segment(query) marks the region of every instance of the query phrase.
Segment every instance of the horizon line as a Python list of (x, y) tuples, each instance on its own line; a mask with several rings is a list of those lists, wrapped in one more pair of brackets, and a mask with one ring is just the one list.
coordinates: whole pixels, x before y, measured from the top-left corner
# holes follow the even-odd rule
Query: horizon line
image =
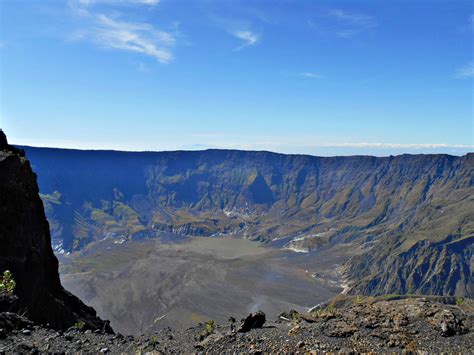
[[(18, 148), (50, 149), (90, 152), (106, 152), (129, 153), (165, 153), (188, 152), (224, 151), (252, 152), (257, 153), (267, 153), (281, 155), (306, 156), (326, 158), (341, 157), (363, 157), (386, 158), (408, 155), (414, 156), (421, 155), (445, 155), (455, 157), (462, 157), (470, 154), (474, 154), (474, 147), (472, 151), (467, 151), (461, 154), (454, 154), (443, 152), (428, 153), (424, 152), (416, 153), (405, 152), (401, 153), (385, 155), (361, 154), (324, 155), (319, 155), (307, 153), (290, 153), (274, 151), (266, 149), (256, 149), (234, 148), (213, 147), (190, 149), (192, 148), (184, 149), (154, 150), (123, 150), (111, 148), (80, 148), (64, 147), (42, 146), (19, 144), (9, 144)], [(331, 146), (321, 146), (321, 148), (349, 148), (351, 147)]]

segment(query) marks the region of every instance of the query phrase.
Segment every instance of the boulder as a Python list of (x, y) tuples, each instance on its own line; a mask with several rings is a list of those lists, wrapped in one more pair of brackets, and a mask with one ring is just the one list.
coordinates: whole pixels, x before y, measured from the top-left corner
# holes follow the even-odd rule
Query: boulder
[(259, 311), (254, 314), (251, 314), (244, 319), (238, 330), (238, 332), (247, 332), (255, 328), (262, 328), (266, 320), (265, 312)]

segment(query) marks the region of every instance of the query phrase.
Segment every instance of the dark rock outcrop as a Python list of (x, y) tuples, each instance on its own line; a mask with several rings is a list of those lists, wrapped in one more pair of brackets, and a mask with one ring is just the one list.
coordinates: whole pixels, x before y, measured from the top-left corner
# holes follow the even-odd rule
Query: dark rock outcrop
[(265, 312), (259, 311), (254, 314), (251, 314), (244, 319), (241, 325), (238, 330), (240, 332), (247, 332), (253, 329), (258, 328), (262, 328), (266, 320)]
[(10, 302), (0, 303), (10, 309), (0, 309), (0, 312), (13, 311), (25, 315), (34, 322), (51, 326), (57, 329), (65, 329), (80, 321), (88, 328), (112, 331), (107, 322), (102, 320), (97, 317), (94, 309), (85, 305), (76, 297), (64, 289), (61, 285), (58, 270), (58, 261), (52, 251), (49, 226), (39, 194), (36, 176), (32, 171), (29, 161), (25, 157), (23, 151), (8, 145), (5, 134), (0, 130), (0, 272), (7, 270), (11, 271), (16, 282), (15, 294), (18, 298)]
[(6, 136), (2, 129), (1, 131), (0, 129), (0, 150), (3, 150), (8, 148), (8, 144)]

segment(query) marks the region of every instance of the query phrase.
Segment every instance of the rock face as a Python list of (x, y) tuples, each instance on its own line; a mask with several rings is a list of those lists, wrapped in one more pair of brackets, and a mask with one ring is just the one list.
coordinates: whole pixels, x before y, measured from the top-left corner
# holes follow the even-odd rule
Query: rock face
[[(465, 295), (470, 296), (474, 295), (474, 286), (472, 272), (470, 267), (474, 251), (474, 236), (468, 236), (457, 240), (450, 238), (438, 243), (431, 243), (425, 240), (417, 242), (407, 250), (400, 253), (393, 253), (393, 243), (388, 242), (376, 247), (373, 253), (363, 254), (352, 259), (346, 266), (346, 273), (353, 282), (350, 294), (363, 294), (380, 295), (397, 293), (402, 294), (417, 292), (424, 294), (449, 295)], [(397, 270), (397, 272), (391, 272), (387, 270)]]
[(312, 236), (330, 231), (321, 238), (307, 238), (315, 242), (343, 234), (349, 238), (366, 233), (372, 238), (386, 232), (411, 235), (417, 239), (441, 240), (452, 234), (468, 235), (474, 231), (474, 180), (472, 173), (474, 166), (474, 153), (459, 157), (444, 155), (404, 155), (380, 158), (365, 156), (341, 157), (321, 157), (226, 150), (159, 152), (134, 152), (88, 151), (24, 147), (39, 177), (40, 188), (53, 233), (53, 244), (60, 244), (65, 251), (79, 250), (86, 244), (110, 235), (131, 235), (156, 228), (173, 230), (186, 229), (190, 234), (211, 235), (218, 233), (241, 233), (251, 239), (271, 240), (276, 238)]
[(8, 308), (0, 311), (17, 311), (23, 313), (34, 322), (42, 324), (49, 324), (52, 328), (63, 329), (67, 328), (78, 322), (83, 322), (87, 328), (111, 330), (107, 323), (97, 318), (94, 309), (85, 305), (76, 297), (63, 289), (60, 282), (58, 270), (58, 261), (52, 251), (49, 227), (38, 192), (36, 176), (32, 171), (29, 162), (25, 157), (23, 151), (9, 146), (4, 133), (0, 130), (0, 272), (7, 270), (11, 271), (16, 282), (15, 294), (18, 298)]

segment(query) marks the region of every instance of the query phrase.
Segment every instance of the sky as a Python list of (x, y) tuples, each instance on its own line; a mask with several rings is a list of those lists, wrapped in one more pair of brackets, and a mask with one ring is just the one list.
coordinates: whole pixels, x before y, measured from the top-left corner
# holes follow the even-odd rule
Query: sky
[(0, 124), (13, 144), (87, 149), (162, 150), (225, 148), (325, 155), (428, 153), (463, 154), (474, 151), (473, 85), (474, 73), (474, 10), (472, 1), (402, 0), (381, 1), (250, 0), (0, 0)]

